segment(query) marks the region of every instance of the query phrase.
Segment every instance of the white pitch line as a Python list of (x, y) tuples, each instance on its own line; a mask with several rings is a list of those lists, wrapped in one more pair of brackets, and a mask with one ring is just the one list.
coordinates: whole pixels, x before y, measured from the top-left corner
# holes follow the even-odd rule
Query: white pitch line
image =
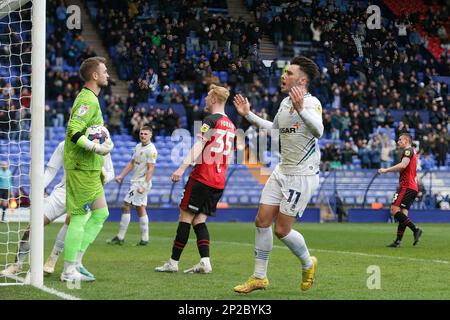
[[(450, 261), (442, 260), (431, 260), (416, 258), (402, 257), (385, 255), (373, 254), (364, 253), (360, 252), (346, 251), (333, 250), (321, 249), (308, 248), (308, 250), (313, 251), (328, 253), (334, 253), (351, 255), (371, 257), (380, 258), (386, 258), (393, 259), (410, 261), (419, 262), (425, 262), (429, 263), (430, 262), (442, 264), (450, 264)], [(248, 243), (237, 242), (221, 241), (214, 241), (214, 243), (230, 244), (234, 245), (249, 246), (254, 246), (254, 244)], [(274, 245), (273, 248), (284, 249), (290, 249), (286, 247)], [(163, 239), (173, 239), (171, 238), (157, 237)]]
[[(334, 253), (352, 255), (371, 257), (380, 258), (388, 258), (392, 259), (412, 261), (419, 262), (432, 262), (444, 264), (450, 264), (450, 262), (449, 261), (441, 260), (431, 260), (415, 258), (402, 257), (385, 255), (374, 254), (362, 253), (363, 252), (343, 251), (336, 250), (318, 249), (310, 248), (307, 250), (313, 251), (329, 253)], [(227, 244), (254, 246), (254, 244), (234, 242), (218, 241), (216, 242), (229, 243)], [(287, 249), (289, 249), (287, 247), (283, 246), (273, 246), (274, 248)]]
[(59, 297), (65, 300), (81, 300), (80, 298), (67, 294), (63, 292), (57, 291), (56, 289), (45, 287), (47, 286), (42, 286), (37, 288), (45, 292)]
[[(59, 297), (65, 300), (81, 300), (80, 298), (64, 293), (52, 288), (49, 288), (44, 285), (41, 287), (34, 287), (45, 292)], [(15, 275), (8, 275), (4, 277), (6, 277), (22, 283), (22, 284), (26, 283), (28, 279), (26, 278), (19, 277)]]

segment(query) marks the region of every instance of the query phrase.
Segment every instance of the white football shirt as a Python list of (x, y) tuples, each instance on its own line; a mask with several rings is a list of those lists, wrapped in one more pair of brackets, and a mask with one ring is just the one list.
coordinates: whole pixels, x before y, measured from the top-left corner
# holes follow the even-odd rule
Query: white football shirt
[(143, 182), (145, 178), (147, 171), (147, 164), (151, 163), (152, 164), (156, 164), (157, 155), (157, 151), (153, 143), (150, 143), (144, 146), (142, 143), (137, 144), (134, 150), (132, 159), (134, 160), (134, 172), (133, 176), (131, 180), (132, 183)]

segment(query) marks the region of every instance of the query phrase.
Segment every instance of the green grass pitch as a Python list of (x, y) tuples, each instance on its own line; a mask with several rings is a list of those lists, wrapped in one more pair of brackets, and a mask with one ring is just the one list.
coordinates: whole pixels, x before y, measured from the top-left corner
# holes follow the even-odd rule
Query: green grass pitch
[[(412, 232), (407, 229), (401, 248), (385, 248), (395, 238), (396, 224), (296, 224), (295, 228), (304, 235), (312, 255), (317, 256), (319, 263), (316, 282), (309, 292), (301, 292), (299, 285), (301, 274), (299, 260), (275, 237), (274, 248), (270, 257), (268, 277), (270, 281), (269, 289), (245, 295), (238, 295), (232, 291), (232, 287), (244, 281), (253, 273), (254, 255), (254, 223), (209, 223), (211, 239), (211, 259), (214, 272), (206, 275), (196, 274), (185, 274), (181, 272), (199, 261), (194, 233), (191, 229), (190, 240), (181, 258), (179, 272), (174, 274), (156, 273), (154, 268), (170, 257), (171, 247), (177, 223), (150, 223), (150, 244), (146, 247), (136, 247), (139, 237), (139, 223), (131, 223), (124, 246), (111, 246), (105, 242), (114, 236), (118, 228), (118, 223), (106, 223), (98, 238), (85, 255), (84, 264), (98, 279), (93, 283), (82, 283), (80, 289), (70, 289), (58, 279), (63, 266), (63, 258), (59, 260), (55, 274), (44, 278), (46, 286), (82, 299), (120, 299), (181, 300), (202, 299), (237, 300), (265, 299), (286, 300), (334, 299), (340, 300), (359, 299), (448, 299), (450, 276), (449, 268), (450, 260), (450, 224), (421, 224), (424, 233), (418, 245), (412, 246)], [(0, 300), (13, 299), (60, 299), (29, 286), (0, 287)], [(381, 289), (368, 289), (368, 266), (378, 266), (380, 270)], [(45, 259), (50, 251), (60, 224), (45, 227)]]

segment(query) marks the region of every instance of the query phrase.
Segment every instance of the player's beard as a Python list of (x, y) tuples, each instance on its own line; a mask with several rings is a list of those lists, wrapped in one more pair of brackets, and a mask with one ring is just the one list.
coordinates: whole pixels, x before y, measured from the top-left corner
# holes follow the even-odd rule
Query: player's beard
[(98, 87), (102, 88), (106, 88), (108, 85), (108, 79), (107, 79), (103, 82), (99, 82), (97, 83)]

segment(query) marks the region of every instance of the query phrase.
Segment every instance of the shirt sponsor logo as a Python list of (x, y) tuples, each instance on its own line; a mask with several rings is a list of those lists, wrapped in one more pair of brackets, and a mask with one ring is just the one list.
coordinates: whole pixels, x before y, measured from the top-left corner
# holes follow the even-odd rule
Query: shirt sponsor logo
[(78, 115), (81, 116), (85, 115), (88, 111), (89, 107), (85, 105), (84, 105), (80, 106), (80, 107), (78, 111)]
[(294, 133), (296, 132), (296, 128), (281, 128), (279, 129), (280, 133)]

